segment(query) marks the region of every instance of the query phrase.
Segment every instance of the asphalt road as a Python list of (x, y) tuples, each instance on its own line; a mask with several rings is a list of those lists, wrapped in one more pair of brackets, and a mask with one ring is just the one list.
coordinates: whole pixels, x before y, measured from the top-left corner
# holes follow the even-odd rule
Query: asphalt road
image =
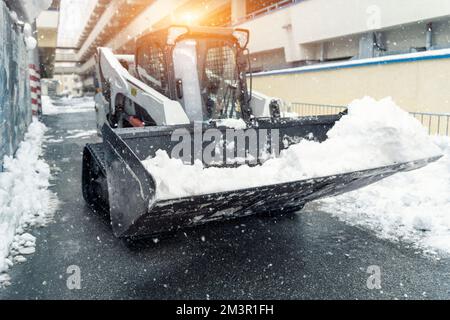
[[(131, 244), (115, 238), (107, 224), (86, 206), (81, 194), (81, 157), (83, 144), (99, 139), (94, 136), (87, 138), (70, 139), (67, 131), (76, 129), (91, 130), (95, 128), (93, 112), (45, 116), (44, 121), (50, 129), (48, 134), (54, 138), (66, 137), (62, 143), (46, 142), (45, 158), (54, 169), (53, 189), (62, 203), (52, 224), (33, 231), (37, 238), (36, 253), (28, 257), (28, 261), (11, 269), (12, 285), (0, 291), (0, 299), (368, 299), (450, 298), (450, 259), (437, 260), (427, 257), (401, 243), (393, 243), (379, 239), (366, 230), (349, 226), (321, 211), (314, 204), (295, 214), (280, 218), (258, 217), (204, 226), (178, 233), (156, 243), (148, 241)], [(381, 289), (368, 289), (367, 280), (370, 275), (366, 270), (371, 264), (381, 268)], [(69, 289), (67, 283), (69, 266), (76, 266), (80, 269), (81, 289)]]

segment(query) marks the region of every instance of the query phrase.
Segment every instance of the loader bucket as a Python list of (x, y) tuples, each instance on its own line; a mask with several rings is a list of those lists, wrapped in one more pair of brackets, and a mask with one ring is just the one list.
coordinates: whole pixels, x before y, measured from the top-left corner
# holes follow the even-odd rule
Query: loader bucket
[[(424, 166), (437, 158), (426, 159), (335, 175), (223, 192), (164, 200), (156, 199), (156, 183), (151, 173), (145, 169), (141, 162), (161, 149), (170, 152), (178, 142), (171, 140), (173, 132), (178, 129), (184, 129), (186, 135), (191, 135), (197, 130), (207, 131), (210, 126), (204, 125), (199, 129), (192, 126), (176, 126), (123, 129), (112, 129), (105, 125), (102, 129), (104, 143), (86, 145), (84, 152), (83, 167), (83, 195), (87, 202), (94, 210), (103, 212), (109, 216), (114, 234), (118, 237), (134, 237), (151, 236), (185, 227), (198, 225), (213, 221), (251, 215), (257, 213), (278, 213), (298, 211), (308, 202), (320, 198), (339, 194), (363, 187), (400, 171), (407, 171)], [(328, 131), (340, 117), (339, 115), (292, 119), (270, 120), (260, 119), (252, 126), (272, 139), (271, 144), (278, 144), (281, 150), (305, 138), (321, 141), (325, 140)], [(191, 161), (199, 156), (192, 150)], [(271, 129), (277, 129), (277, 135), (271, 135)], [(258, 144), (258, 148), (267, 148), (267, 144)], [(223, 131), (227, 128), (217, 128)], [(243, 147), (249, 147), (247, 142)]]

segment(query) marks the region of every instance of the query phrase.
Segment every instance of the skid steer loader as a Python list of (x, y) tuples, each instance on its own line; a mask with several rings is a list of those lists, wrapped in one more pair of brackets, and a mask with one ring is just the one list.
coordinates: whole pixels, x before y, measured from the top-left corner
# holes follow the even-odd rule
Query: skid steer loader
[[(225, 135), (231, 130), (246, 132), (250, 130), (258, 132), (257, 151), (252, 155), (258, 165), (264, 161), (267, 151), (276, 153), (274, 146), (284, 149), (306, 137), (321, 141), (326, 140), (328, 131), (343, 114), (310, 117), (280, 118), (280, 101), (252, 91), (247, 46), (250, 33), (243, 29), (171, 26), (145, 35), (138, 39), (135, 55), (114, 55), (110, 49), (99, 47), (96, 64), (99, 92), (96, 96), (97, 125), (103, 139), (102, 143), (86, 145), (84, 150), (82, 180), (83, 196), (92, 209), (103, 213), (109, 218), (114, 234), (119, 237), (133, 237), (150, 236), (211, 221), (245, 216), (257, 213), (284, 213), (300, 210), (307, 202), (323, 197), (350, 191), (370, 184), (397, 172), (418, 168), (436, 159), (427, 159), (343, 174), (237, 190), (170, 199), (157, 199), (156, 194), (157, 185), (151, 171), (146, 170), (141, 161), (154, 156), (159, 149), (171, 153), (178, 141), (173, 140), (173, 133), (179, 129), (195, 143), (195, 135), (201, 135), (213, 127)], [(229, 145), (219, 140), (216, 146), (225, 166), (236, 166), (240, 163), (226, 161), (230, 154)], [(197, 159), (204, 161), (201, 155), (209, 143), (200, 141), (200, 152), (193, 147), (190, 154), (182, 154), (183, 160), (192, 163)], [(244, 143), (236, 145), (231, 152), (248, 154), (251, 143), (244, 139)], [(226, 119), (243, 121), (246, 127), (242, 129), (229, 128)]]

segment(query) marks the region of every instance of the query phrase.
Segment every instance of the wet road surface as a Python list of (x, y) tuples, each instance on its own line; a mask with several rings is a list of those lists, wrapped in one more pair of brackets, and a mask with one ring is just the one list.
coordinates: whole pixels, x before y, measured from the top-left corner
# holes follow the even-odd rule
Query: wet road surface
[[(50, 141), (46, 143), (45, 158), (54, 170), (53, 190), (61, 202), (53, 223), (44, 228), (32, 230), (37, 239), (36, 253), (28, 257), (28, 262), (14, 266), (10, 273), (12, 285), (0, 291), (0, 299), (367, 299), (450, 298), (450, 261), (432, 259), (402, 244), (379, 239), (366, 230), (346, 225), (322, 211), (314, 204), (307, 206), (302, 212), (279, 218), (255, 217), (203, 226), (177, 233), (155, 242), (151, 240), (129, 243), (114, 237), (107, 223), (88, 209), (81, 195), (81, 171), (82, 149), (85, 143), (100, 140), (95, 135), (74, 138), (70, 130), (95, 130), (94, 112), (45, 115), (43, 120), (49, 128)], [(368, 289), (367, 282), (370, 275), (366, 269), (373, 264), (381, 269), (381, 289)], [(80, 269), (81, 289), (70, 290), (67, 285), (69, 266)]]

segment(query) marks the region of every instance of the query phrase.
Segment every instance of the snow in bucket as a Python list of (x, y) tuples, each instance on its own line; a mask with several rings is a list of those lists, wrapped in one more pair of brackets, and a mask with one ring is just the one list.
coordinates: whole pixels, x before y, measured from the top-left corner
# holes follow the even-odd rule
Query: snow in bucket
[(236, 168), (225, 168), (205, 167), (200, 160), (188, 166), (178, 159), (171, 159), (166, 151), (158, 150), (155, 157), (144, 160), (143, 164), (156, 180), (157, 186), (157, 198), (166, 199), (233, 190), (305, 179), (367, 169), (441, 155), (442, 151), (433, 141), (419, 121), (397, 106), (390, 97), (377, 101), (369, 96), (349, 104), (348, 114), (342, 117), (328, 133), (328, 139), (321, 143), (315, 141), (303, 140), (281, 152), (280, 157), (270, 159), (258, 166), (242, 165)]

